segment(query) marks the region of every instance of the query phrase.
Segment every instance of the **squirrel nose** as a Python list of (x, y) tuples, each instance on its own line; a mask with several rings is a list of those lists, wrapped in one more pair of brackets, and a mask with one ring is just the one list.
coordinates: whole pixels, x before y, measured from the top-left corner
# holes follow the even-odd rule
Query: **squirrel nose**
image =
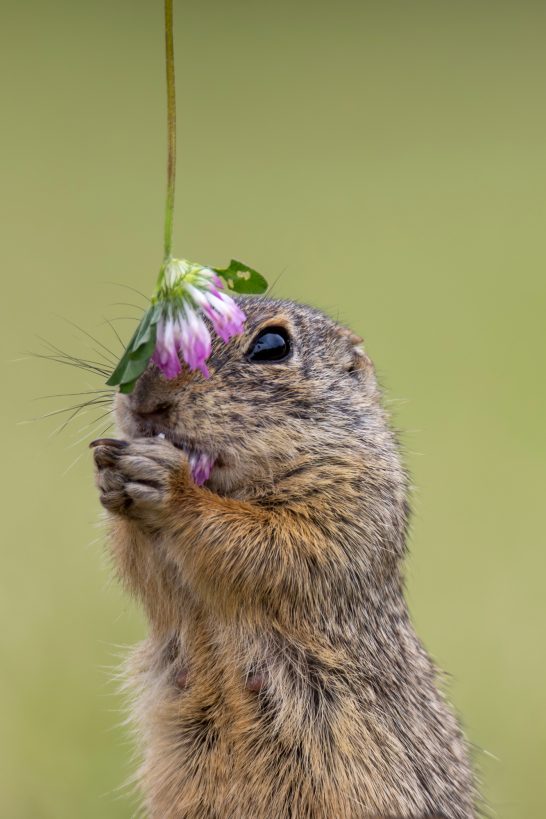
[(132, 407), (134, 414), (143, 419), (143, 420), (154, 421), (160, 421), (165, 419), (169, 414), (173, 405), (169, 402), (164, 401), (154, 404), (148, 403), (144, 405), (139, 405), (138, 403)]
[(158, 421), (165, 420), (174, 406), (174, 397), (165, 394), (165, 390), (160, 388), (153, 373), (145, 372), (138, 380), (134, 390), (129, 396), (129, 403), (131, 411), (140, 418), (147, 421)]

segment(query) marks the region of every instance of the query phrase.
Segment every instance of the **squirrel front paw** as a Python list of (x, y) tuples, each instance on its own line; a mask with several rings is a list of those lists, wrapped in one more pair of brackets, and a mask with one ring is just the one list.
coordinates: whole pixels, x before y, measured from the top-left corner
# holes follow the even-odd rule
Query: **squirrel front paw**
[(99, 439), (91, 443), (96, 469), (96, 482), (100, 492), (100, 502), (110, 512), (129, 517), (144, 525), (152, 527), (160, 526), (166, 514), (175, 492), (190, 484), (190, 474), (188, 461), (184, 453), (166, 440), (157, 438), (143, 438), (130, 441), (111, 439)]

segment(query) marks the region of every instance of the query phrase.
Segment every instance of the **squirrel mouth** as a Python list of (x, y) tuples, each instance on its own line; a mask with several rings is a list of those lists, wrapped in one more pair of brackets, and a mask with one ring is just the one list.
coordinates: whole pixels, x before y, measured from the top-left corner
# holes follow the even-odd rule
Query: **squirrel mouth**
[(185, 454), (188, 460), (192, 477), (196, 484), (202, 485), (209, 479), (213, 469), (215, 466), (219, 467), (223, 465), (222, 458), (203, 450), (199, 445), (188, 439), (185, 439), (156, 424), (138, 424), (136, 434), (144, 437), (166, 439), (174, 446)]
[(193, 479), (197, 485), (203, 485), (210, 477), (213, 467), (217, 463), (217, 459), (208, 453), (192, 448), (185, 443), (164, 432), (161, 432), (153, 437), (168, 440), (177, 448), (184, 452), (188, 458), (191, 473)]

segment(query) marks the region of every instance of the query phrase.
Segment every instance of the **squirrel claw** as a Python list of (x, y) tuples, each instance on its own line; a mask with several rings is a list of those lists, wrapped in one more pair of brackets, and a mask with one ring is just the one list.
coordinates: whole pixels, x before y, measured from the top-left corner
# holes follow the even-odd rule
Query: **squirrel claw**
[(114, 447), (123, 448), (128, 446), (128, 442), (124, 440), (108, 438), (101, 438), (93, 440), (89, 444), (89, 448), (93, 449), (99, 446), (107, 446)]

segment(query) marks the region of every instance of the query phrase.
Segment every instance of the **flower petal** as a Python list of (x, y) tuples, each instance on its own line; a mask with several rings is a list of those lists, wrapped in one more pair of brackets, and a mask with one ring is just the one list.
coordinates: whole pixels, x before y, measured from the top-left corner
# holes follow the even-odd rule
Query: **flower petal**
[(210, 476), (215, 461), (212, 457), (205, 453), (200, 453), (198, 454), (192, 454), (189, 460), (192, 477), (196, 484), (203, 485)]
[(181, 372), (181, 366), (175, 336), (175, 332), (173, 319), (169, 317), (162, 317), (158, 323), (156, 344), (154, 352), (152, 356), (152, 361), (156, 364), (168, 380), (174, 378)]

